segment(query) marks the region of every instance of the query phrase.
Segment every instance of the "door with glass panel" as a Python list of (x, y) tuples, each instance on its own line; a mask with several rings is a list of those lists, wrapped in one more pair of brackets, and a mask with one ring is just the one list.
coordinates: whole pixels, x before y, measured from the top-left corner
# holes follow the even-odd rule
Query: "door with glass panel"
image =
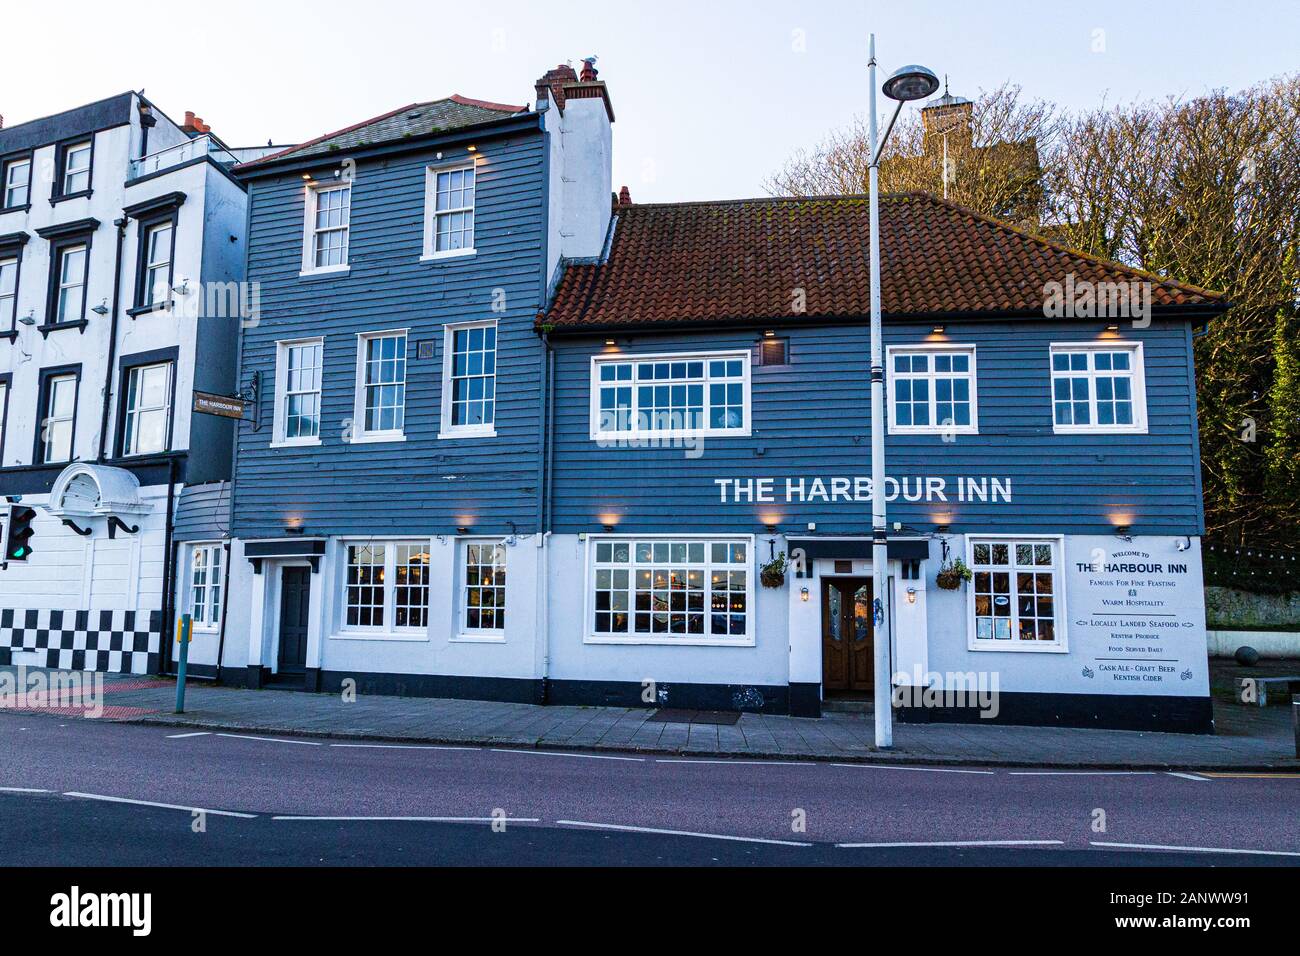
[(871, 582), (869, 578), (822, 578), (823, 689), (828, 692), (850, 692), (856, 694), (869, 694), (873, 691), (874, 667), (874, 635)]

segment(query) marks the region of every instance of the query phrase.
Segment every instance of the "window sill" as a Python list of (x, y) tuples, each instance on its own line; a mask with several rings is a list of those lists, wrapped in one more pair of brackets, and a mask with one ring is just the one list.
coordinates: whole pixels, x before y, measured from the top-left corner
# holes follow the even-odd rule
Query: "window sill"
[(422, 254), (420, 261), (426, 263), (472, 257), (476, 255), (477, 250), (472, 248), (466, 249)]
[(347, 275), (350, 271), (350, 265), (341, 265), (301, 271), (298, 273), (300, 279), (311, 279), (335, 277), (341, 277)]
[(47, 337), (50, 332), (65, 329), (76, 329), (83, 334), (88, 324), (88, 319), (76, 320), (78, 321), (50, 324), (44, 324), (37, 327), (43, 337)]
[(978, 428), (970, 426), (955, 426), (951, 428), (945, 428), (941, 426), (900, 426), (890, 425), (887, 430), (887, 434), (894, 435), (933, 435), (937, 436), (952, 435), (979, 435)]
[(306, 440), (294, 440), (274, 441), (269, 443), (268, 447), (273, 448), (307, 448), (320, 446), (322, 443), (320, 438)]
[(51, 206), (64, 201), (80, 198), (89, 198), (93, 193), (93, 188), (51, 197), (49, 201)]
[(482, 428), (455, 428), (445, 431), (439, 431), (438, 439), (457, 439), (494, 438), (497, 434), (494, 425)]
[(449, 643), (488, 644), (505, 644), (505, 637), (504, 633), (498, 633), (494, 634), (490, 633), (482, 634), (459, 633), (449, 638)]
[(743, 429), (710, 429), (698, 431), (666, 430), (661, 431), (619, 432), (590, 432), (591, 441), (615, 445), (625, 442), (648, 443), (669, 440), (695, 440), (709, 438), (747, 438), (753, 436), (750, 428)]
[(125, 312), (127, 316), (133, 318), (154, 313), (171, 313), (173, 304), (169, 301), (164, 303), (158, 303), (133, 307)]
[(401, 433), (376, 433), (372, 434), (364, 434), (352, 436), (349, 441), (350, 444), (360, 444), (402, 442), (406, 442), (406, 436)]
[(408, 633), (378, 631), (374, 632), (342, 630), (330, 635), (330, 640), (352, 640), (375, 641), (408, 642), (428, 642), (429, 638), (428, 633), (424, 631)]
[[(968, 650), (977, 652), (1043, 653), (1068, 653), (1068, 648), (1061, 644), (1052, 644), (1044, 646), (1035, 643), (1027, 642), (1018, 643), (1010, 640), (1004, 641), (982, 641), (978, 644), (968, 641)], [(996, 643), (999, 646), (990, 646)]]
[(16, 341), (18, 334), (18, 329), (12, 329), (6, 331), (0, 332), (0, 340), (7, 340), (11, 342)]
[(0, 208), (0, 215), (21, 212), (25, 213), (29, 211), (31, 207), (30, 203), (18, 205)]
[(614, 645), (647, 645), (697, 647), (701, 646), (716, 647), (734, 647), (743, 648), (756, 646), (754, 639), (743, 640), (696, 638), (680, 638), (645, 636), (627, 637), (612, 637), (605, 635), (588, 635), (584, 637), (584, 644)]
[(1148, 433), (1146, 425), (1138, 426), (1121, 426), (1117, 427), (1099, 426), (1065, 426), (1053, 425), (1053, 434), (1068, 435), (1144, 435)]

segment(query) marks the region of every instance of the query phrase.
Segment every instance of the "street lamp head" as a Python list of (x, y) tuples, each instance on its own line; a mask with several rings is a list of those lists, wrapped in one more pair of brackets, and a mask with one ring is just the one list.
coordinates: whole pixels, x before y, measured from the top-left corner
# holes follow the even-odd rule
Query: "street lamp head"
[(904, 102), (923, 99), (933, 94), (939, 88), (939, 80), (935, 73), (925, 67), (913, 64), (902, 67), (892, 73), (884, 83), (882, 89), (885, 95), (892, 99)]

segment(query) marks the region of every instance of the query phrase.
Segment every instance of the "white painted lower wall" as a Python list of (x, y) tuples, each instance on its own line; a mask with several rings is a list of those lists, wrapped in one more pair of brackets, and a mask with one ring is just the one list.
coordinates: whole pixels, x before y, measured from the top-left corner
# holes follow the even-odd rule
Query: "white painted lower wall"
[[(21, 503), (36, 510), (31, 558), (24, 562), (12, 562), (0, 572), (0, 652), (7, 651), (12, 663), (70, 668), (80, 660), (87, 669), (116, 670), (145, 673), (159, 649), (160, 633), (151, 626), (161, 621), (166, 532), (167, 486), (148, 486), (140, 489), (140, 499), (150, 510), (128, 519), (139, 530), (135, 535), (119, 529), (110, 539), (105, 517), (76, 519), (89, 536), (80, 535), (46, 512), (47, 495), (24, 495)], [(134, 651), (138, 633), (149, 633), (147, 651)], [(78, 612), (84, 612), (84, 626), (77, 626)], [(72, 651), (86, 652), (74, 657)], [(35, 626), (27, 626), (34, 616)]]
[(1262, 658), (1278, 659), (1283, 658), (1300, 658), (1300, 631), (1211, 630), (1207, 632), (1209, 654), (1213, 658), (1233, 658), (1238, 648), (1245, 646), (1253, 647)]

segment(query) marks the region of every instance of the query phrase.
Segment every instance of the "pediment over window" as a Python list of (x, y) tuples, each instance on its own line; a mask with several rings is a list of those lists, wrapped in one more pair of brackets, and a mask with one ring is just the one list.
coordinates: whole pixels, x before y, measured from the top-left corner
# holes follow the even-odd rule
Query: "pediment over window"
[(146, 514), (153, 506), (141, 500), (139, 482), (135, 475), (125, 469), (87, 463), (73, 463), (65, 468), (56, 479), (51, 489), (47, 510), (53, 517), (70, 518), (83, 518), (137, 515)]

